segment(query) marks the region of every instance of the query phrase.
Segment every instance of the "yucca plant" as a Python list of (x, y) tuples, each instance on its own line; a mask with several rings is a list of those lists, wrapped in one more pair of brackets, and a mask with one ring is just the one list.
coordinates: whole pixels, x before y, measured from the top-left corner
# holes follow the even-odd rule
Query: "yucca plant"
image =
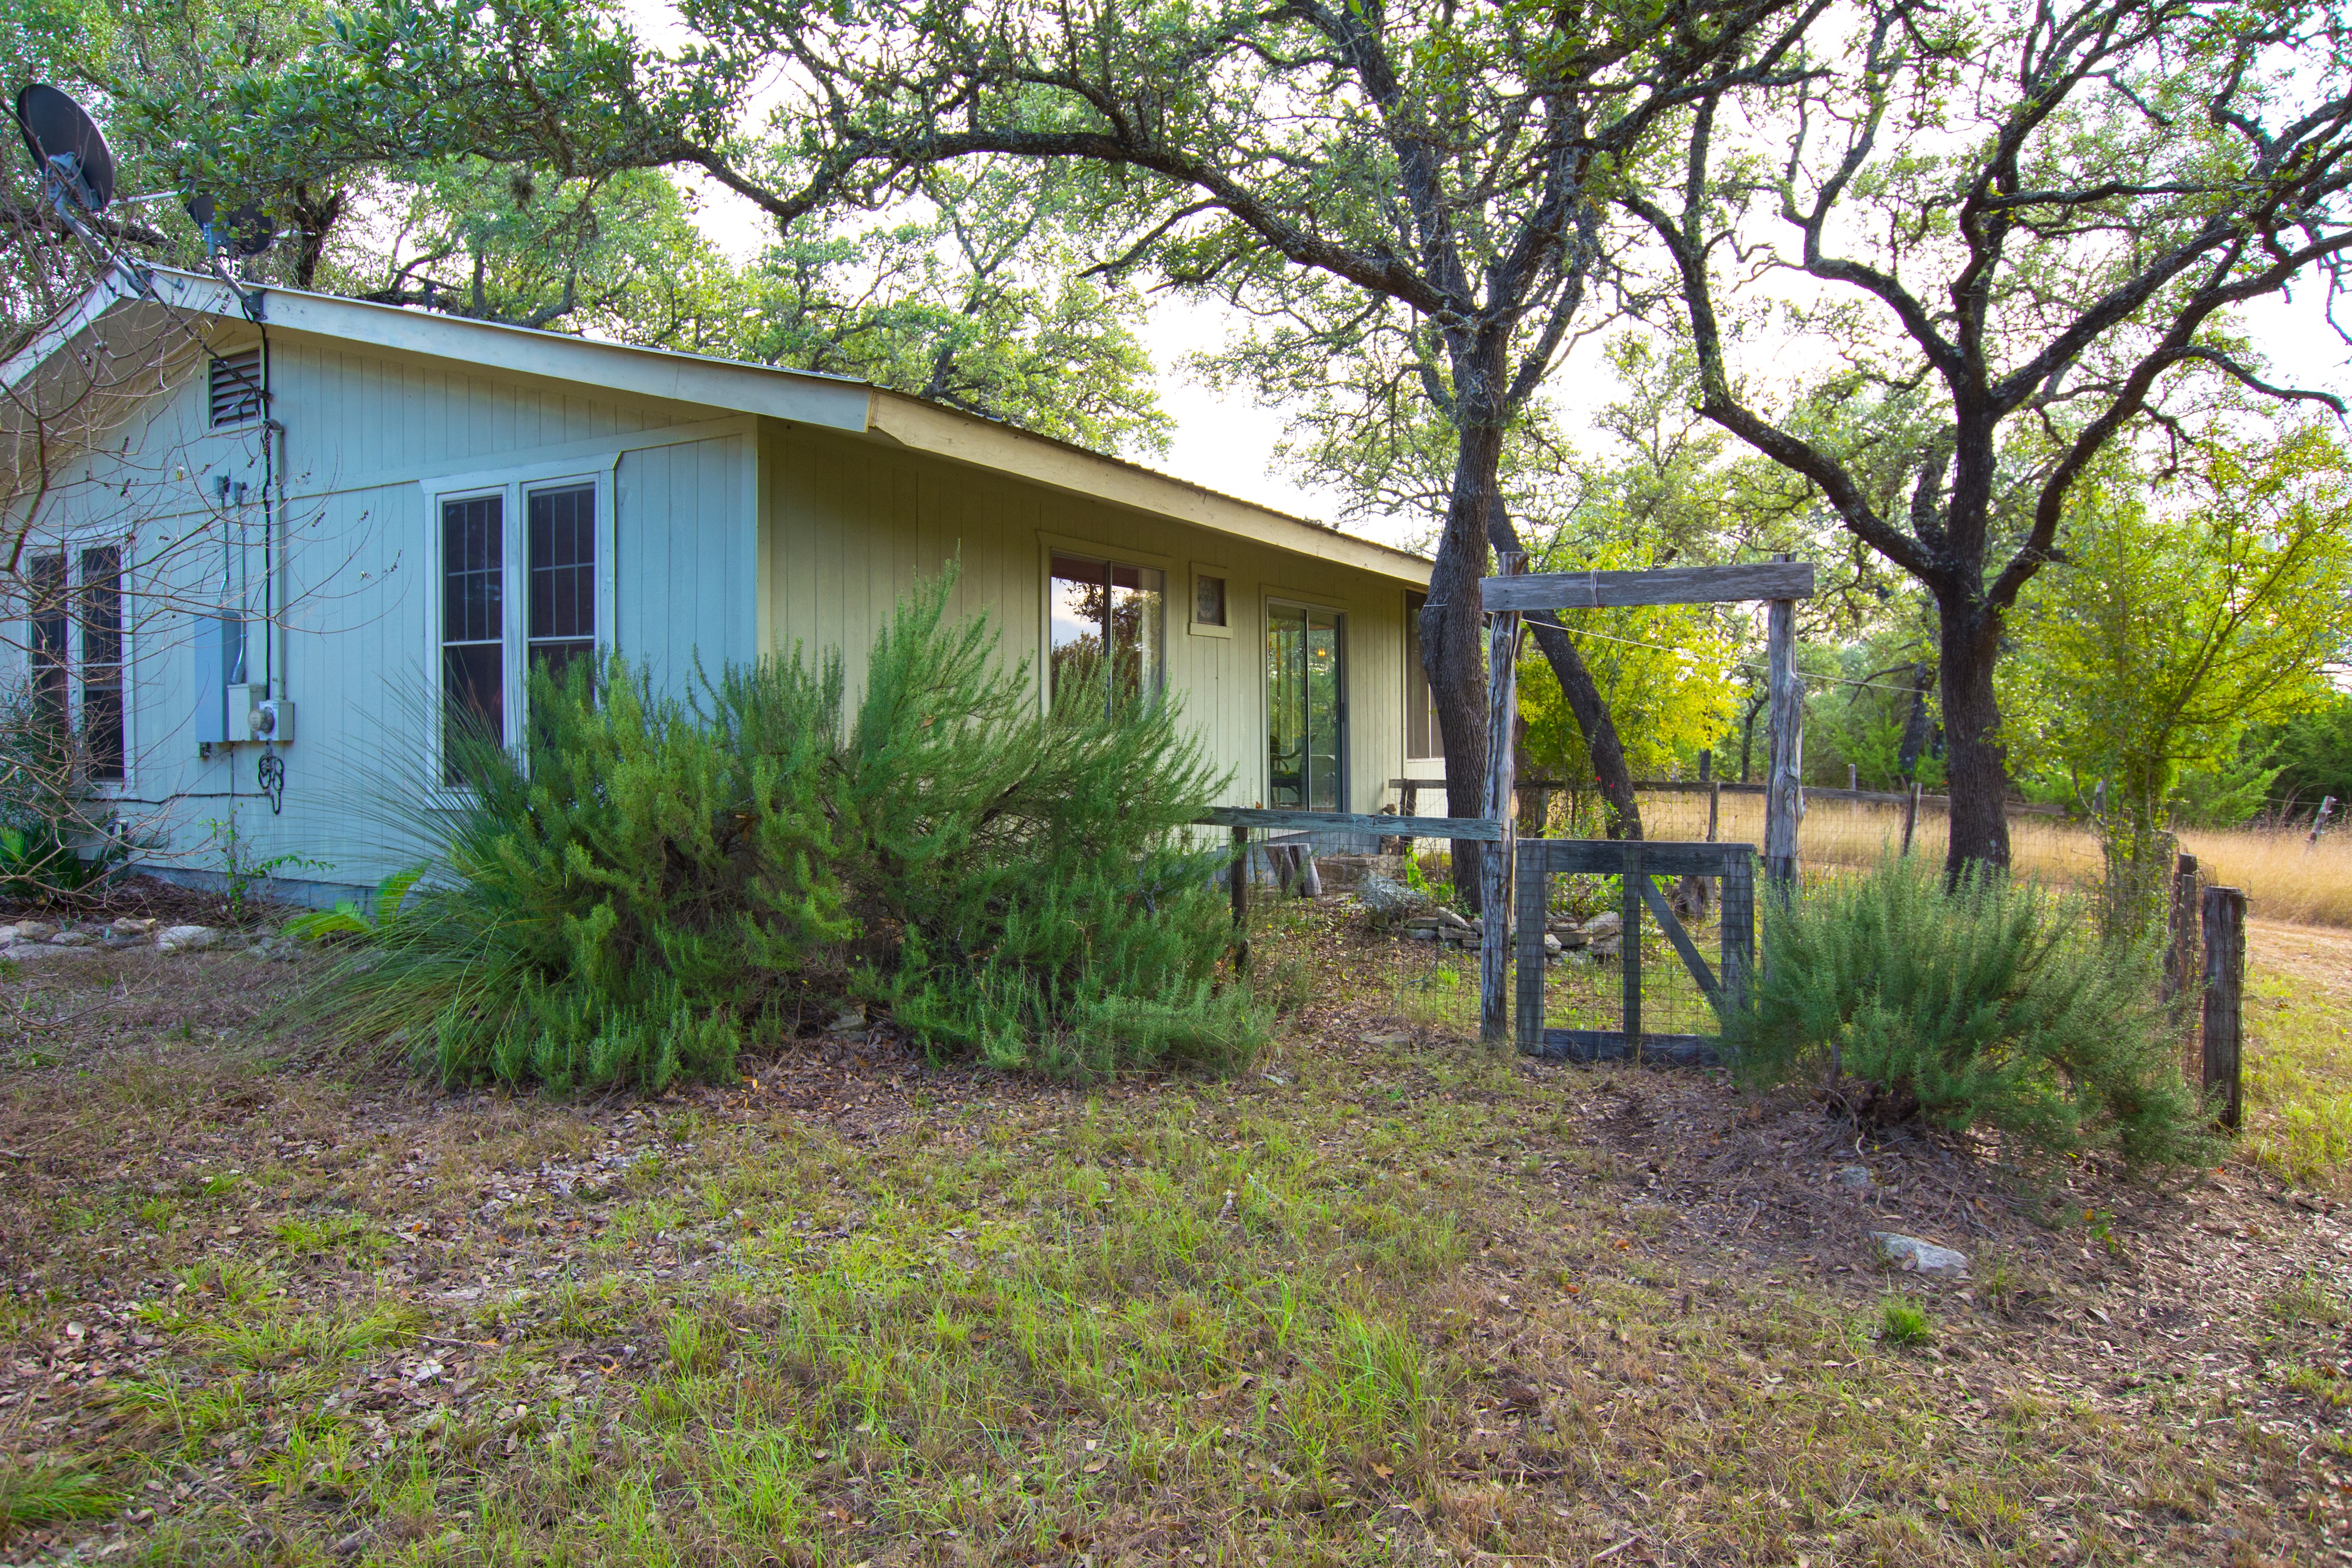
[(381, 936), (388, 934), (413, 888), (428, 869), (420, 864), (391, 874), (379, 883), (369, 910), (362, 910), (355, 900), (339, 900), (328, 910), (309, 912), (291, 917), (282, 928), (282, 935), (300, 940), (313, 941), (334, 936)]
[(1937, 869), (1890, 857), (1866, 874), (1809, 884), (1790, 904), (1763, 900), (1764, 957), (1745, 1009), (1726, 1020), (1741, 1075), (1756, 1085), (1812, 1081), (1883, 1121), (1917, 1118), (1948, 1128), (1994, 1126), (2046, 1153), (2113, 1144), (2133, 1163), (2191, 1161), (2202, 1153), (2200, 1101), (2181, 1077), (2175, 1041), (2157, 1001), (2155, 954), (2145, 945), (2104, 940), (2089, 906), (2032, 883), (1975, 870), (1948, 888)]

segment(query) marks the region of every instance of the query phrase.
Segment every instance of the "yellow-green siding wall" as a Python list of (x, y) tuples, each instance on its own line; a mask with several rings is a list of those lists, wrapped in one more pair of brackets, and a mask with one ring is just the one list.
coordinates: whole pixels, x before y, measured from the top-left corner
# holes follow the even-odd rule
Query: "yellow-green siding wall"
[[(952, 609), (996, 618), (1007, 659), (1037, 658), (1045, 640), (1046, 553), (1058, 547), (1166, 570), (1170, 601), (1164, 636), (1169, 687), (1232, 779), (1223, 803), (1256, 805), (1266, 796), (1264, 615), (1269, 599), (1334, 607), (1345, 612), (1348, 810), (1371, 813), (1394, 798), (1386, 786), (1402, 768), (1404, 581), (1358, 568), (1320, 561), (1219, 532), (878, 443), (765, 421), (760, 432), (760, 639), (772, 652), (839, 646), (847, 653), (853, 686), (876, 629), (917, 578), (956, 559), (961, 566)], [(1190, 626), (1193, 570), (1212, 569), (1228, 579), (1228, 636), (1200, 634)]]

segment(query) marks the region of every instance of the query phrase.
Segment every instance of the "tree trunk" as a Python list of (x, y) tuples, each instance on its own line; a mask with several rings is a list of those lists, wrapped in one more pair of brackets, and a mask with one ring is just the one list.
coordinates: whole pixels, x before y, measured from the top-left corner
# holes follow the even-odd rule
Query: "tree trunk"
[(2004, 802), (2009, 783), (1993, 680), (2002, 620), (1999, 612), (1980, 603), (1971, 592), (1968, 602), (1953, 603), (1939, 593), (1940, 683), (1947, 752), (1949, 838), (1946, 870), (1948, 881), (1957, 881), (1969, 862), (2005, 871), (2011, 860)]
[[(1501, 429), (1471, 427), (1462, 430), (1453, 493), (1421, 618), (1422, 653), (1445, 758), (1447, 814), (1464, 819), (1481, 816), (1487, 757), (1486, 727), (1487, 686), (1480, 582), (1489, 559), (1484, 522), (1495, 486), (1501, 445)], [(1481, 846), (1475, 840), (1452, 841), (1452, 881), (1458, 898), (1480, 886)]]

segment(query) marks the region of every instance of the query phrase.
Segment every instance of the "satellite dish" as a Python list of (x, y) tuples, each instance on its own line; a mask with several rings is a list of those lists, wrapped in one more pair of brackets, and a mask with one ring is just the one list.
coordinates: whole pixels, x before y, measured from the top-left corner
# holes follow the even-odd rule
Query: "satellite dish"
[(216, 205), (211, 196), (200, 193), (188, 199), (184, 209), (204, 232), (208, 247), (247, 256), (258, 255), (270, 248), (278, 232), (275, 220), (257, 203), (247, 202), (230, 211), (225, 218), (215, 219)]
[(85, 212), (95, 214), (110, 204), (115, 192), (115, 162), (101, 131), (87, 112), (70, 96), (50, 86), (37, 83), (26, 86), (16, 96), (14, 110), (22, 136), (38, 168), (46, 174), (52, 174)]

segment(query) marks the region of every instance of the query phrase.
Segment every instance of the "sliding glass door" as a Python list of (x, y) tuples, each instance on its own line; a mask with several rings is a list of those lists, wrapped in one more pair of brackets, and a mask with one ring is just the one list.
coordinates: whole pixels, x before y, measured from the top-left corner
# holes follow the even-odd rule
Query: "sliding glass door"
[(1269, 808), (1337, 812), (1343, 809), (1346, 709), (1341, 614), (1335, 611), (1277, 603), (1268, 606), (1266, 654), (1269, 727)]

